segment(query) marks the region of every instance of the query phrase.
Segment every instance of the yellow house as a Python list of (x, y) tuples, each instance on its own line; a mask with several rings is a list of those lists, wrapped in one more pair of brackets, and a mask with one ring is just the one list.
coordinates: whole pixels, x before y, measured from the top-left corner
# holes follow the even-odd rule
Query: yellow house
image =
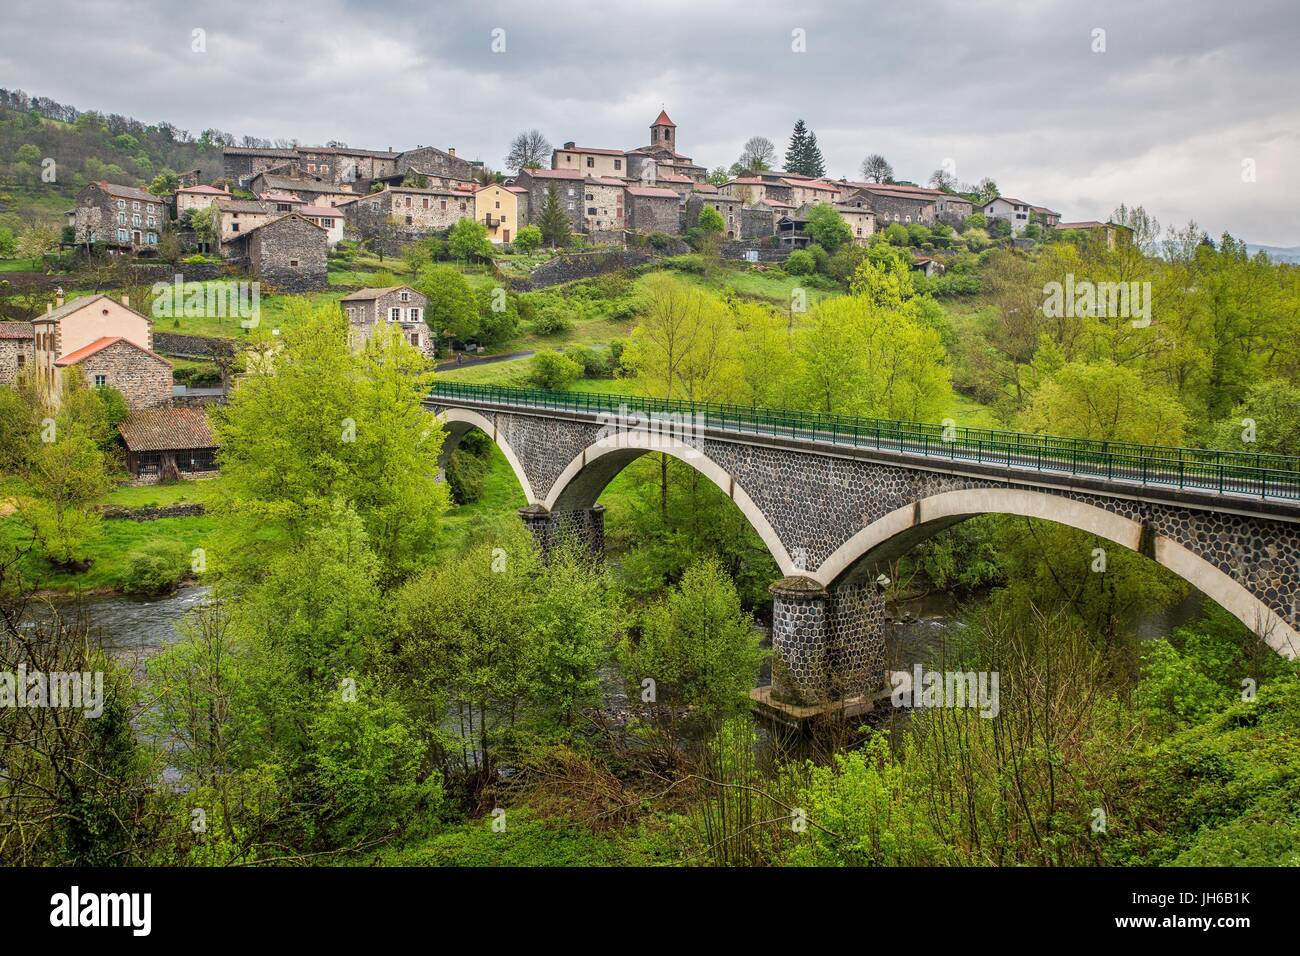
[(474, 195), (474, 218), (486, 226), (489, 240), (495, 244), (510, 243), (525, 221), (528, 191), (522, 187), (492, 184), (479, 188)]

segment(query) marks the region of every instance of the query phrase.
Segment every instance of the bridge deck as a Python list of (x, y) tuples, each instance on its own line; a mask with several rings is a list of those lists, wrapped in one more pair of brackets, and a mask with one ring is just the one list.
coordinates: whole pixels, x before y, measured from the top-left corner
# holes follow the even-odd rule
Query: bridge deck
[(1106, 484), (1116, 495), (1144, 488), (1189, 492), (1220, 499), (1224, 505), (1271, 502), (1292, 506), (1300, 504), (1300, 458), (1066, 438), (1014, 432), (819, 414), (799, 411), (653, 399), (615, 394), (567, 393), (501, 386), (435, 383), (428, 400), (432, 404), (459, 404), (526, 413), (571, 413), (576, 417), (646, 415), (659, 422), (671, 419), (686, 434), (694, 428), (733, 434), (740, 438), (792, 440), (839, 449), (872, 450), (935, 464), (994, 466), (1026, 477), (1086, 478)]

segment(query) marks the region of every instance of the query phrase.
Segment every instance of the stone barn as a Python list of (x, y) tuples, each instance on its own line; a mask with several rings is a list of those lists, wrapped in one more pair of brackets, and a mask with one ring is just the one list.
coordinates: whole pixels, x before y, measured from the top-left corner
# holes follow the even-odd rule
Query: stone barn
[(174, 478), (216, 472), (216, 443), (212, 435), (204, 409), (192, 407), (167, 407), (132, 411), (117, 427), (126, 449), (128, 472), (136, 478)]
[(276, 291), (299, 293), (323, 290), (328, 286), (327, 271), (328, 237), (327, 230), (297, 213), (289, 213), (242, 233), (226, 244), (231, 256), (244, 260), (250, 273)]

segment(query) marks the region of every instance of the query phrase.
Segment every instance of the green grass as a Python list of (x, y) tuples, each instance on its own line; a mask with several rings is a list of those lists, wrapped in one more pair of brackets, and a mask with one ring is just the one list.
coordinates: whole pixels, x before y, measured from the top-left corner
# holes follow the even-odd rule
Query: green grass
[(221, 477), (202, 480), (183, 480), (175, 482), (135, 486), (119, 486), (102, 499), (101, 504), (136, 508), (147, 507), (165, 507), (180, 504), (217, 502), (224, 490)]
[[(71, 573), (52, 566), (42, 558), (30, 554), (23, 562), (23, 573), (43, 588), (70, 592), (121, 588), (126, 581), (130, 552), (149, 542), (168, 539), (182, 542), (189, 549), (207, 545), (214, 531), (214, 519), (206, 516), (158, 519), (154, 521), (107, 520), (102, 522), (99, 537), (89, 546), (87, 554), (92, 563), (89, 569), (82, 573)], [(24, 545), (29, 539), (20, 523), (14, 517), (0, 518), (0, 545), (6, 553)]]
[(6, 260), (0, 260), (0, 272), (41, 271), (40, 259), (8, 259)]

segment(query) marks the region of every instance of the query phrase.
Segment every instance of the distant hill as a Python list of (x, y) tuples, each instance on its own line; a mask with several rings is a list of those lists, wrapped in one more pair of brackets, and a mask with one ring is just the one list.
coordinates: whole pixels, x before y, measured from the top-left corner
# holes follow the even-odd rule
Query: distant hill
[[(0, 90), (0, 223), (12, 226), (26, 215), (55, 220), (89, 181), (102, 180), (129, 186), (148, 185), (163, 171), (178, 173), (198, 169), (205, 181), (220, 175), (222, 144), (234, 138), (215, 130), (204, 131), (197, 137), (166, 122), (149, 125), (129, 117), (79, 110), (42, 97), (32, 97), (22, 91)], [(49, 182), (41, 177), (53, 160), (54, 182)]]
[(1300, 246), (1282, 247), (1245, 243), (1246, 249), (1249, 255), (1253, 255), (1258, 252), (1263, 252), (1276, 262), (1286, 262), (1300, 264)]

